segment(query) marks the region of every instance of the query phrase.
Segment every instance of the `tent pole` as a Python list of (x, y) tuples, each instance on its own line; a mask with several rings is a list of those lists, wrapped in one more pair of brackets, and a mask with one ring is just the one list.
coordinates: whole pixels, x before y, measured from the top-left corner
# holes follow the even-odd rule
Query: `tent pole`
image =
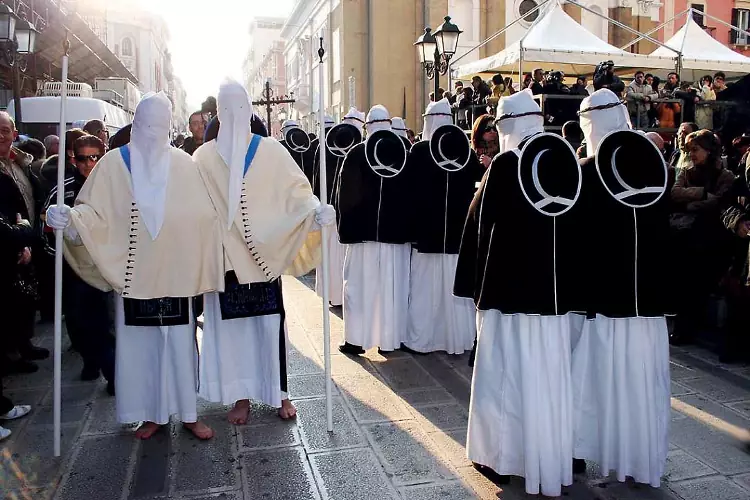
[(575, 5), (588, 12), (606, 20), (610, 23), (627, 31), (633, 34), (641, 36), (648, 41), (662, 47), (664, 47), (678, 54), (678, 51), (651, 37), (643, 34), (640, 32), (620, 22), (610, 18), (583, 5), (577, 0), (566, 0), (570, 4)]
[(541, 8), (552, 0), (544, 0), (544, 1), (528, 12), (524, 17), (520, 17), (505, 26), (486, 39), (470, 49), (468, 51), (452, 61), (448, 67), (451, 67), (466, 56), (476, 50), (482, 47), (501, 35), (511, 27), (520, 22), (527, 16), (539, 11)]
[[(660, 24), (656, 27), (642, 35), (649, 36), (663, 28), (670, 23), (674, 21), (678, 18), (688, 13), (692, 9), (687, 9), (675, 15), (668, 20)], [(620, 47), (621, 50), (625, 50), (635, 44), (644, 39), (644, 36), (640, 36), (624, 46)]]
[[(744, 34), (750, 37), (750, 32), (736, 27), (729, 23), (711, 15), (701, 12), (700, 13), (701, 15), (712, 20), (732, 29), (732, 30), (742, 34)], [(690, 9), (693, 10), (695, 9)]]

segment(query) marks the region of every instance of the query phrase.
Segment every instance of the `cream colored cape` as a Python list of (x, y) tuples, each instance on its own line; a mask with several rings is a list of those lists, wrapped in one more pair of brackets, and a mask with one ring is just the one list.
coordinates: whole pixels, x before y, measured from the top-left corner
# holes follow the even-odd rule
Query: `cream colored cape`
[(79, 194), (71, 214), (72, 222), (81, 239), (76, 243), (65, 240), (65, 256), (67, 261), (80, 277), (93, 286), (106, 291), (113, 290), (124, 297), (142, 299), (169, 297), (191, 297), (212, 291), (223, 290), (224, 280), (220, 222), (196, 168), (189, 155), (172, 147), (164, 222), (156, 240), (152, 239), (140, 217), (133, 195), (131, 177), (119, 150), (115, 149), (104, 156), (90, 175)]
[(307, 273), (319, 264), (321, 252), (320, 230), (312, 231), (315, 210), (319, 203), (307, 179), (284, 147), (273, 138), (261, 138), (254, 158), (243, 179), (240, 204), (231, 229), (227, 220), (228, 210), (229, 168), (219, 154), (214, 139), (197, 149), (193, 156), (221, 221), (227, 270), (234, 270), (240, 283), (271, 281), (283, 274), (299, 276)]

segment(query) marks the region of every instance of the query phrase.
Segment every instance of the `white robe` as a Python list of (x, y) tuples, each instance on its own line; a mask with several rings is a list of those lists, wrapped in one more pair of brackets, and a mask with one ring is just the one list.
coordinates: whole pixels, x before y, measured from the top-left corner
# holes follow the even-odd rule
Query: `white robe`
[(526, 477), (526, 493), (535, 494), (541, 493), (548, 496), (560, 496), (562, 485), (572, 485), (573, 431), (573, 418), (571, 376), (571, 330), (576, 320), (574, 315), (559, 316), (505, 315), (496, 310), (478, 311), (477, 323), (479, 331), (472, 386), (467, 443), (467, 454), (471, 461), (491, 468), (499, 474)]
[(661, 478), (665, 471), (668, 448), (668, 429), (671, 416), (668, 332), (665, 318), (609, 318), (598, 315), (595, 319), (586, 321), (579, 340), (575, 344), (572, 357), (575, 418), (575, 457), (597, 462), (604, 473), (615, 469), (619, 481), (624, 481), (628, 475), (637, 482), (659, 487)]
[(389, 244), (373, 242), (357, 243), (347, 246), (344, 270), (344, 297), (343, 304), (345, 341), (366, 350), (375, 347), (388, 351), (399, 349), (405, 336), (407, 326), (410, 262), (410, 244)]
[(444, 351), (450, 354), (460, 354), (473, 348), (476, 331), (476, 310), (472, 300), (456, 297), (452, 294), (458, 255), (446, 254), (424, 254), (413, 250), (411, 260), (409, 310), (407, 335), (403, 343), (409, 348), (422, 353)]
[(286, 379), (286, 328), (284, 327), (284, 344), (281, 343), (280, 332), (282, 317), (278, 314), (228, 320), (222, 321), (218, 293), (204, 295), (204, 323), (200, 345), (200, 378), (199, 395), (209, 401), (230, 405), (239, 400), (247, 399), (260, 402), (275, 407), (280, 407), (282, 399), (287, 397), (281, 385), (282, 372)]
[[(329, 265), (328, 275), (329, 283), (329, 302), (334, 306), (341, 306), (343, 303), (343, 271), (346, 252), (346, 246), (340, 243), (338, 237), (338, 233), (336, 225), (330, 225), (328, 231)], [(318, 266), (316, 270), (316, 292), (319, 297), (323, 295), (321, 278), (322, 274), (322, 267)]]
[(116, 349), (116, 370), (115, 377), (117, 418), (120, 423), (152, 422), (162, 425), (167, 424), (172, 414), (185, 423), (197, 422), (197, 356), (195, 330), (191, 303), (188, 325), (156, 327), (128, 326), (124, 324), (123, 298), (119, 295), (115, 295)]

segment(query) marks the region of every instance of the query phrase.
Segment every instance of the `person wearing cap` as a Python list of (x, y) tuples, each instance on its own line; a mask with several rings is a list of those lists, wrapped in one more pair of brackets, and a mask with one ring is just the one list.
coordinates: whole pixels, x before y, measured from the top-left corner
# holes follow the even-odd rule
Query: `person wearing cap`
[(393, 133), (389, 113), (383, 105), (371, 107), (366, 119), (367, 140), (351, 149), (347, 154), (339, 173), (336, 203), (338, 230), (340, 242), (348, 246), (345, 258), (343, 301), (344, 329), (344, 343), (338, 347), (343, 354), (360, 355), (370, 348), (377, 347), (384, 352), (400, 349), (406, 331), (409, 295), (410, 244), (414, 236), (410, 220), (411, 206), (412, 179), (405, 170), (406, 154), (403, 139)]
[(666, 466), (670, 412), (670, 384), (668, 330), (665, 315), (674, 312), (673, 291), (666, 288), (675, 281), (667, 273), (671, 268), (668, 246), (669, 228), (669, 174), (661, 152), (643, 134), (632, 131), (627, 107), (617, 94), (602, 88), (582, 101), (579, 114), (589, 156), (581, 161), (582, 181), (581, 196), (574, 210), (580, 210), (584, 222), (579, 226), (580, 250), (586, 261), (580, 277), (580, 286), (587, 291), (586, 320), (574, 341), (572, 355), (576, 472), (585, 470), (585, 460), (596, 462), (605, 474), (614, 471), (619, 482), (631, 477), (636, 482), (658, 487)]
[[(579, 320), (574, 311), (583, 309), (583, 295), (577, 290), (576, 279), (580, 261), (577, 243), (566, 233), (572, 224), (563, 207), (575, 204), (581, 173), (573, 149), (558, 136), (545, 137), (542, 112), (530, 88), (499, 100), (496, 123), (501, 151), (493, 160), (470, 206), (461, 241), (453, 292), (456, 296), (474, 300), (477, 309), (476, 320), (478, 335), (469, 410), (467, 455), (477, 469), (506, 485), (512, 476), (524, 477), (526, 493), (556, 497), (561, 495), (563, 486), (572, 485), (573, 413), (570, 354), (572, 333)], [(554, 151), (544, 148), (527, 159), (523, 150), (537, 139), (549, 141)], [(559, 216), (549, 213), (553, 208), (564, 212)]]
[(193, 157), (213, 203), (223, 229), (221, 241), (226, 269), (224, 291), (204, 295), (204, 323), (200, 349), (200, 396), (210, 401), (234, 406), (228, 417), (232, 424), (243, 425), (247, 423), (251, 400), (278, 408), (280, 418), (293, 418), (297, 413), (288, 396), (286, 328), (280, 277), (284, 273), (296, 276), (304, 275), (316, 266), (320, 257), (320, 226), (335, 222), (334, 208), (320, 202), (314, 195), (307, 180), (284, 148), (276, 140), (251, 133), (253, 109), (246, 89), (235, 80), (227, 80), (219, 88), (217, 110), (220, 126), (217, 137), (198, 148)]
[(197, 376), (196, 326), (190, 298), (224, 288), (224, 259), (220, 221), (196, 166), (188, 154), (170, 146), (171, 102), (164, 93), (145, 95), (136, 108), (129, 145), (107, 152), (91, 172), (79, 194), (74, 207), (52, 205), (47, 211), (46, 223), (54, 229), (64, 231), (66, 261), (83, 281), (103, 291), (115, 290), (116, 359), (115, 364), (116, 408), (118, 421), (126, 424), (142, 422), (135, 434), (139, 439), (149, 439), (175, 415), (198, 440), (210, 439), (214, 432), (197, 418)]

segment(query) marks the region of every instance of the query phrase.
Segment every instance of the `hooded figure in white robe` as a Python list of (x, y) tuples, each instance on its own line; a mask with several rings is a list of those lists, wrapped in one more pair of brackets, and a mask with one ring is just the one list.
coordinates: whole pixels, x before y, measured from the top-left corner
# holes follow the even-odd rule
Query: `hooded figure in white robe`
[[(574, 297), (576, 260), (566, 258), (578, 247), (561, 231), (562, 219), (568, 216), (563, 206), (575, 204), (580, 187), (580, 170), (575, 154), (567, 143), (543, 135), (543, 117), (529, 90), (499, 99), (496, 124), (504, 152), (494, 158), (469, 209), (459, 254), (454, 291), (457, 296), (474, 299), (477, 306), (478, 339), (472, 384), (466, 454), (478, 468), (488, 467), (500, 476), (524, 476), (526, 493), (560, 496), (562, 486), (572, 484), (573, 416), (570, 369), (571, 329), (575, 323), (570, 304), (582, 305)], [(561, 162), (526, 161), (519, 150), (539, 139), (551, 141)], [(539, 203), (536, 198), (547, 191), (556, 196), (546, 194)], [(532, 199), (529, 194), (535, 185), (537, 190)]]
[[(670, 309), (669, 298), (674, 295), (663, 288), (671, 281), (664, 273), (672, 267), (664, 250), (669, 229), (668, 218), (667, 169), (657, 148), (644, 138), (638, 146), (602, 147), (610, 133), (631, 130), (628, 113), (620, 98), (607, 89), (601, 89), (581, 102), (580, 120), (589, 156), (581, 162), (584, 178), (582, 197), (589, 219), (580, 237), (588, 239), (581, 250), (590, 253), (587, 277), (581, 279), (594, 295), (582, 331), (573, 337), (572, 369), (575, 416), (575, 458), (597, 462), (605, 475), (613, 469), (620, 482), (631, 476), (636, 482), (658, 487), (666, 465), (670, 411), (670, 383), (668, 333), (665, 315)], [(628, 190), (616, 194), (613, 188)], [(628, 153), (635, 156), (624, 160)]]
[(193, 157), (222, 223), (222, 241), (226, 258), (226, 280), (224, 293), (213, 293), (205, 295), (204, 322), (200, 364), (200, 395), (210, 401), (236, 405), (229, 417), (232, 423), (243, 424), (247, 421), (250, 399), (281, 408), (281, 418), (293, 416), (294, 412), (286, 394), (287, 348), (280, 274), (304, 275), (317, 265), (320, 253), (320, 226), (315, 223), (324, 207), (313, 194), (309, 184), (290, 156), (277, 141), (250, 133), (252, 106), (245, 88), (235, 80), (221, 84), (217, 100), (220, 128), (217, 139), (204, 144), (195, 152)]
[(196, 331), (190, 297), (222, 289), (224, 268), (220, 222), (196, 167), (189, 155), (169, 145), (172, 105), (163, 93), (146, 95), (136, 108), (129, 145), (108, 152), (99, 162), (79, 194), (74, 208), (51, 206), (46, 220), (51, 227), (65, 231), (65, 257), (73, 269), (93, 287), (116, 291), (116, 400), (118, 420), (123, 423), (145, 422), (136, 433), (139, 438), (147, 439), (174, 414), (201, 440), (213, 436), (211, 429), (197, 421), (196, 397), (197, 373)]
[(342, 123), (346, 123), (354, 126), (358, 128), (358, 130), (362, 131), (364, 126), (366, 117), (365, 113), (360, 111), (353, 107), (352, 106), (342, 120)]
[[(372, 139), (376, 158), (380, 141), (386, 141), (389, 154), (404, 161), (406, 153), (402, 140), (391, 132), (391, 121), (387, 108), (377, 104), (368, 113), (365, 126), (368, 140), (356, 146), (349, 151), (342, 165), (338, 182), (339, 238), (347, 247), (344, 268), (344, 295), (343, 306), (345, 343), (338, 347), (342, 353), (358, 355), (373, 347), (386, 351), (398, 350), (405, 335), (407, 323), (410, 248), (409, 215), (407, 205), (408, 178), (403, 170), (387, 178), (377, 173), (372, 157), (368, 158), (367, 149)], [(376, 136), (380, 131), (389, 131), (385, 138)]]
[[(453, 296), (453, 287), (461, 234), (467, 213), (476, 188), (484, 172), (471, 148), (464, 132), (453, 125), (450, 105), (446, 98), (429, 104), (425, 112), (422, 140), (411, 148), (407, 167), (419, 170), (419, 188), (414, 194), (417, 237), (412, 247), (408, 330), (404, 343), (405, 348), (421, 353), (444, 351), (450, 354), (461, 354), (473, 347), (476, 331), (474, 303), (469, 299)], [(461, 165), (456, 161), (444, 167), (439, 166), (432, 154), (443, 154), (443, 142), (453, 159), (461, 157)], [(444, 125), (445, 140), (437, 147), (430, 142), (435, 131)]]

